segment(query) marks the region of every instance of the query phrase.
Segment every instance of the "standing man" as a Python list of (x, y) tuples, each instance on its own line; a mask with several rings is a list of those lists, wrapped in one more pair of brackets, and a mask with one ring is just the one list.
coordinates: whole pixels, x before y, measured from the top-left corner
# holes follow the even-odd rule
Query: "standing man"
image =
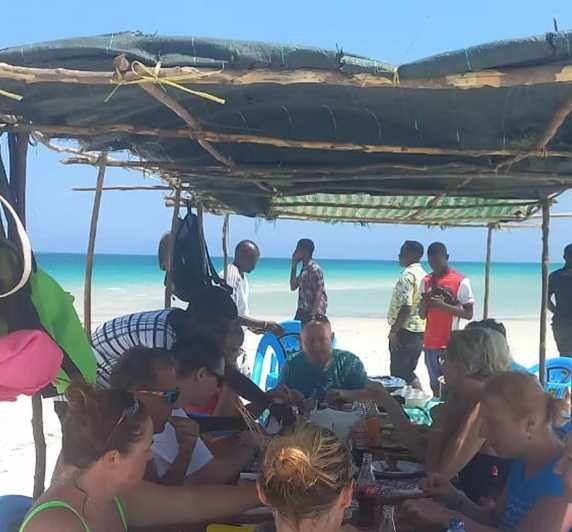
[(549, 278), (549, 297), (548, 308), (553, 314), (552, 327), (554, 336), (559, 352), (560, 356), (565, 356), (572, 357), (572, 244), (569, 244), (564, 251), (564, 256), (565, 264), (564, 268), (554, 271)]
[(441, 243), (437, 242), (430, 245), (427, 252), (429, 263), (433, 272), (425, 277), (422, 288), (423, 298), (420, 309), (420, 316), (426, 318), (426, 325), (424, 337), (424, 344), (425, 362), (429, 373), (431, 388), (436, 396), (439, 392), (439, 383), (438, 378), (442, 375), (441, 364), (445, 352), (453, 329), (459, 329), (460, 319), (471, 320), (473, 316), (474, 304), (475, 300), (469, 280), (460, 273), (449, 267), (449, 257), (446, 246)]
[[(243, 240), (236, 245), (233, 263), (228, 266), (226, 282), (231, 287), (233, 291), (231, 296), (237, 307), (239, 318), (242, 325), (257, 333), (261, 333), (269, 331), (277, 335), (283, 334), (283, 329), (277, 322), (258, 320), (250, 317), (249, 302), (249, 283), (246, 274), (250, 274), (255, 269), (260, 257), (260, 252), (258, 247), (253, 241), (247, 240)], [(224, 272), (220, 272), (219, 276), (224, 277)]]
[[(298, 241), (295, 251), (292, 256), (292, 260), (290, 280), (290, 287), (291, 291), (298, 290), (298, 307), (294, 319), (299, 320), (304, 324), (311, 320), (315, 315), (326, 315), (327, 305), (327, 297), (323, 273), (320, 267), (313, 259), (313, 255), (315, 248), (313, 241), (309, 239), (302, 239)], [(299, 274), (297, 272), (300, 261), (302, 264), (302, 268)]]
[(425, 319), (420, 316), (420, 307), (422, 299), (422, 283), (427, 274), (420, 263), (424, 250), (423, 245), (415, 241), (406, 241), (401, 248), (399, 255), (399, 263), (404, 269), (394, 288), (388, 314), (388, 321), (390, 326), (389, 343), (391, 366), (391, 375), (402, 378), (409, 384), (421, 390), (421, 385), (415, 373), (418, 362), (423, 346), (423, 340), (425, 328)]

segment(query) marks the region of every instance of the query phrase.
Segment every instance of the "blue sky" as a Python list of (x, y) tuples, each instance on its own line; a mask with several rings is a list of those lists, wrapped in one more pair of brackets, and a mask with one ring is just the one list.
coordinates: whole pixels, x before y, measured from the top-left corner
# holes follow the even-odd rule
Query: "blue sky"
[[(410, 0), (401, 1), (369, 0), (347, 3), (336, 0), (290, 0), (286, 2), (219, 0), (110, 1), (29, 0), (25, 2), (4, 2), (2, 13), (4, 22), (0, 38), (0, 48), (66, 37), (133, 30), (155, 33), (206, 36), (303, 44), (342, 49), (398, 64), (437, 53), (500, 39), (520, 37), (552, 31), (555, 16), (561, 29), (572, 28), (572, 11), (569, 0), (481, 0), (477, 2)], [(291, 221), (269, 222), (234, 216), (231, 220), (231, 244), (245, 237), (255, 238), (265, 256), (288, 256), (297, 238), (309, 236), (315, 240), (321, 257), (382, 259), (393, 258), (404, 238), (417, 239), (425, 243), (440, 239), (448, 244), (453, 257), (460, 260), (481, 260), (484, 255), (485, 231), (475, 229), (431, 230), (420, 227), (375, 226), (364, 228), (349, 224), (333, 225)], [(28, 224), (34, 247), (40, 251), (84, 252), (86, 245), (92, 194), (70, 191), (73, 186), (88, 186), (95, 183), (95, 169), (63, 166), (58, 163), (61, 157), (42, 148), (32, 148), (29, 159)], [(120, 253), (155, 253), (158, 237), (169, 227), (170, 212), (164, 208), (160, 192), (109, 192), (104, 195), (97, 247), (97, 252)], [(540, 253), (539, 230), (513, 230), (496, 234), (495, 241), (495, 259), (505, 261), (536, 261)], [(562, 247), (572, 238), (572, 221), (554, 221), (551, 239), (553, 259), (560, 259)], [(206, 232), (212, 254), (220, 254), (220, 219), (208, 217)], [(133, 184), (143, 181), (137, 173), (109, 170), (106, 184)], [(572, 211), (572, 192), (562, 197), (555, 211)], [(2, 155), (6, 157), (6, 144), (1, 144)]]

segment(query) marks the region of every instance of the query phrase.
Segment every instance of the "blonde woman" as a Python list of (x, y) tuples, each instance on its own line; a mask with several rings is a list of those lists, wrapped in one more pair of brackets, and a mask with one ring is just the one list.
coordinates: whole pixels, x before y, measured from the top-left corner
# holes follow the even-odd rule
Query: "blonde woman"
[(274, 439), (270, 444), (266, 452), (258, 487), (260, 499), (272, 508), (275, 518), (277, 532), (338, 532), (341, 528), (345, 509), (351, 504), (353, 487), (351, 456), (346, 446), (339, 441), (332, 432), (309, 423), (296, 428), (292, 434)]
[(508, 372), (492, 377), (486, 386), (484, 398), (480, 405), (481, 433), (501, 456), (513, 459), (506, 487), (496, 507), (484, 508), (476, 505), (440, 475), (430, 476), (424, 486), (426, 494), (443, 504), (427, 500), (406, 502), (405, 511), (417, 522), (421, 521), (421, 525), (444, 528), (452, 518), (462, 517), (466, 528), (469, 532), (494, 531), (498, 530), (525, 532), (568, 532), (572, 525), (572, 506), (565, 494), (565, 481), (554, 471), (564, 451), (564, 445), (553, 431), (553, 427), (559, 420), (566, 406), (563, 402), (545, 393), (535, 377), (526, 373)]
[(370, 390), (378, 405), (389, 413), (402, 441), (426, 465), (428, 472), (437, 472), (450, 479), (459, 474), (461, 487), (470, 498), (480, 503), (486, 503), (500, 494), (508, 473), (509, 461), (498, 457), (479, 433), (478, 405), (483, 396), (483, 390), (489, 378), (509, 368), (511, 360), (508, 344), (502, 334), (490, 329), (475, 327), (466, 330), (453, 332), (447, 350), (440, 361), (451, 398), (434, 412), (434, 422), (429, 431), (422, 432), (410, 422), (400, 405), (385, 390), (382, 385), (371, 385)]

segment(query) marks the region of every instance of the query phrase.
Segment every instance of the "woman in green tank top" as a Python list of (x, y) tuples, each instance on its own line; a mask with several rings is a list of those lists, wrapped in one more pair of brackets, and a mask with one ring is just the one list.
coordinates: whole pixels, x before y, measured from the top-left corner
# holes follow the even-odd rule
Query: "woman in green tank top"
[(63, 451), (64, 471), (57, 481), (39, 498), (22, 523), (19, 532), (125, 532), (130, 527), (143, 527), (187, 523), (198, 523), (238, 514), (259, 504), (255, 486), (249, 488), (230, 486), (169, 487), (143, 481), (146, 466), (152, 456), (151, 451), (153, 432), (151, 420), (133, 393), (119, 390), (101, 390), (89, 385), (72, 385), (68, 391), (69, 408), (63, 427)]

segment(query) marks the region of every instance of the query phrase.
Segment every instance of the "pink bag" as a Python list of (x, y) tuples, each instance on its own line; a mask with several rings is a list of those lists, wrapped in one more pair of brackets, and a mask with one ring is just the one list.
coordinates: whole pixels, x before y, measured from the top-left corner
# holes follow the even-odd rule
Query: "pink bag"
[(39, 330), (19, 330), (0, 338), (0, 401), (15, 401), (20, 394), (32, 395), (41, 390), (53, 382), (60, 369), (64, 354), (47, 333)]

